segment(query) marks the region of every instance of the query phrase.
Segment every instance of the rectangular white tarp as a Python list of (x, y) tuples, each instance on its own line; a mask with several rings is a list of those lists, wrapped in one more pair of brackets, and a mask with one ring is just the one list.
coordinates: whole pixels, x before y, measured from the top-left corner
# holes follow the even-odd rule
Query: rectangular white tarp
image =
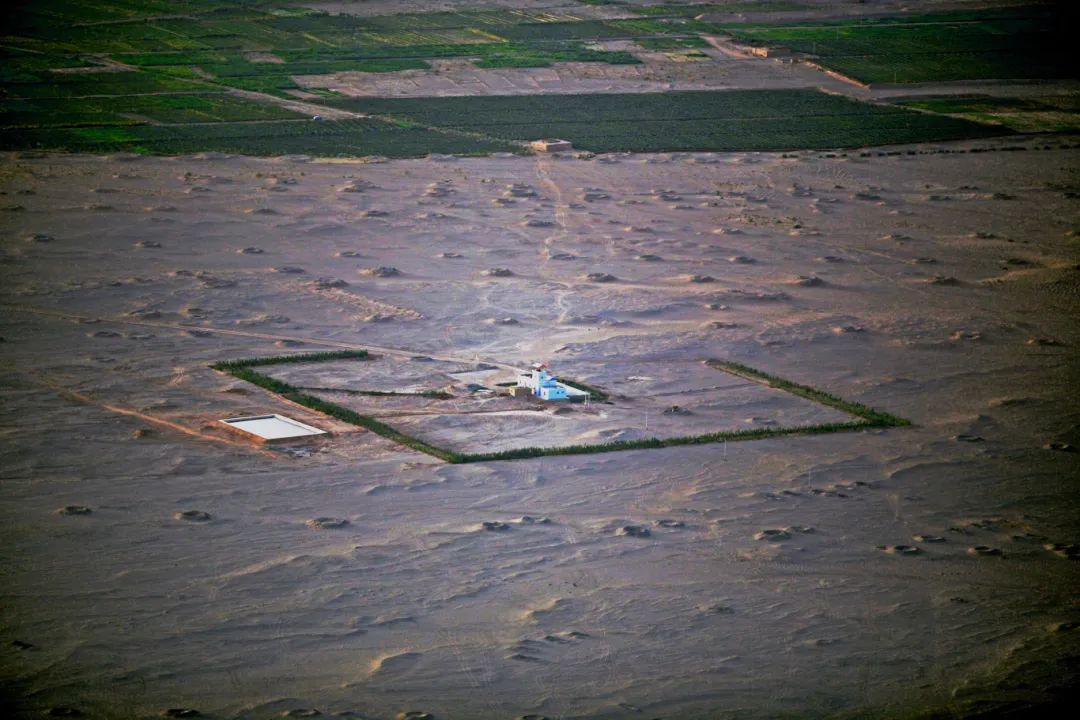
[(324, 434), (326, 432), (281, 415), (274, 414), (272, 415), (241, 417), (222, 420), (223, 423), (266, 440), (275, 440)]

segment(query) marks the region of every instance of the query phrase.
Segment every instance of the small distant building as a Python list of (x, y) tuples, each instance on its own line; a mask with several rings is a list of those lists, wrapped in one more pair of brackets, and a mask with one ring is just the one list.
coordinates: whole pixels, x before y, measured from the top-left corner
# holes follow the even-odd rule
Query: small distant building
[(588, 396), (587, 392), (573, 388), (558, 381), (549, 371), (546, 365), (539, 363), (533, 365), (531, 372), (519, 374), (517, 381), (517, 388), (525, 388), (534, 396), (546, 401), (563, 400), (585, 400)]
[(773, 59), (786, 60), (791, 59), (792, 54), (789, 49), (781, 47), (752, 46), (746, 48), (750, 54), (757, 57)]
[(558, 152), (571, 151), (573, 147), (571, 142), (563, 139), (539, 139), (531, 142), (530, 146), (534, 152), (545, 152), (549, 153)]

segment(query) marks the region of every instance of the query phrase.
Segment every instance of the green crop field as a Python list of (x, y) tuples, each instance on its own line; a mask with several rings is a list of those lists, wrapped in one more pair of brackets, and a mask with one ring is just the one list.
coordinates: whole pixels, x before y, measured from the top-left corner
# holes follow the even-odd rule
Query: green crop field
[(1067, 52), (1070, 26), (1050, 8), (1032, 6), (1026, 8), (920, 16), (900, 19), (862, 20), (789, 25), (727, 26), (724, 30), (737, 41), (753, 45), (780, 46), (815, 57), (822, 65), (867, 83), (903, 83), (982, 79), (1051, 78), (1076, 78), (1075, 66)]
[(117, 127), (0, 129), (0, 149), (21, 149), (32, 148), (104, 153), (127, 152), (173, 155), (212, 151), (261, 156), (304, 154), (332, 157), (379, 155), (398, 157), (416, 157), (434, 153), (467, 155), (520, 150), (519, 146), (497, 140), (485, 140), (413, 127), (405, 127), (372, 119), (315, 122), (308, 120), (274, 121), (255, 123), (219, 123), (207, 125), (148, 125)]
[(12, 99), (0, 100), (0, 125), (10, 128), (54, 127), (88, 125), (130, 125), (151, 122), (170, 124), (217, 122), (243, 122), (273, 120), (298, 119), (306, 117), (279, 106), (253, 102), (222, 93), (197, 95), (136, 95), (113, 98), (78, 98)]
[(794, 2), (741, 2), (737, 0), (733, 2), (713, 3), (675, 4), (640, 6), (630, 8), (633, 13), (646, 16), (654, 16), (694, 17), (704, 13), (719, 15), (742, 13), (769, 13), (802, 10), (807, 9), (807, 5)]
[(630, 94), (554, 95), (392, 99), (330, 99), (325, 102), (343, 108), (410, 120), (419, 124), (465, 130), (507, 140), (527, 140), (542, 137), (560, 137), (572, 141), (577, 147), (598, 152), (686, 150), (767, 150), (846, 147), (928, 141), (1003, 134), (1009, 131), (954, 118), (941, 117), (890, 106), (871, 105), (811, 90), (749, 90)]
[(915, 99), (903, 102), (904, 106), (941, 114), (947, 114), (985, 123), (998, 124), (1020, 132), (1080, 132), (1080, 99), (1072, 95), (1058, 95), (1020, 98), (1006, 98), (983, 96), (957, 96)]
[[(16, 128), (88, 124), (128, 125), (142, 121), (187, 122), (272, 119), (286, 116), (235, 105), (217, 112), (202, 105), (162, 117), (131, 97), (169, 93), (197, 94), (233, 88), (285, 97), (298, 88), (294, 77), (349, 72), (392, 72), (429, 69), (432, 57), (469, 57), (481, 67), (537, 67), (565, 61), (623, 64), (640, 62), (632, 54), (588, 48), (588, 41), (629, 35), (627, 29), (560, 11), (471, 11), (356, 17), (288, 7), (286, 3), (232, 3), (221, 0), (190, 0), (174, 3), (115, 0), (106, 5), (80, 0), (46, 0), (0, 12), (0, 21), (5, 23), (5, 46), (0, 52), (0, 100), (115, 97), (115, 108), (100, 108), (94, 102), (26, 104), (5, 107), (0, 127)], [(102, 72), (72, 73), (58, 70), (102, 66)], [(128, 72), (107, 71), (110, 61), (127, 66)]]

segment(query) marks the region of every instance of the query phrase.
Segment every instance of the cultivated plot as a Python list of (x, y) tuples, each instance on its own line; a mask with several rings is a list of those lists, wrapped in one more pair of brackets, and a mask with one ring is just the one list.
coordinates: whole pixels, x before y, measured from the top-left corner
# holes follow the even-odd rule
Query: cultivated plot
[(824, 66), (867, 83), (905, 83), (992, 79), (1076, 77), (1066, 55), (1068, 24), (1050, 8), (1033, 6), (903, 17), (760, 25), (756, 27), (730, 27), (725, 31), (738, 41), (761, 46), (779, 46), (813, 57)]

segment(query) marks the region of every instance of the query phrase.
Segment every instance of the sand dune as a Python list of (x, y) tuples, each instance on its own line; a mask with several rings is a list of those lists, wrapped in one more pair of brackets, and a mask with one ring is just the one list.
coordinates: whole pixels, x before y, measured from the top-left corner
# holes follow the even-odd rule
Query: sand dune
[[(1, 217), (0, 552), (5, 573), (0, 667), (20, 714), (138, 717), (311, 717), (349, 712), (368, 717), (715, 717), (967, 715), (1048, 700), (1075, 683), (1078, 569), (1076, 350), (1080, 345), (1075, 196), (1066, 196), (1079, 151), (1058, 141), (1009, 139), (1032, 149), (1005, 153), (995, 141), (948, 146), (982, 152), (862, 157), (829, 153), (614, 156), (546, 163), (523, 157), (347, 164), (217, 157), (134, 160), (135, 178), (118, 178), (116, 158), (10, 156), (2, 187), (24, 208)], [(703, 367), (704, 358), (728, 358), (912, 419), (912, 427), (760, 441), (451, 466), (208, 369), (222, 359), (366, 346), (385, 348), (373, 362), (277, 366), (274, 376), (460, 448), (477, 451), (530, 444), (655, 436), (682, 427), (749, 428), (837, 419), (832, 411)], [(441, 399), (348, 395), (347, 389), (422, 391), (496, 381), (534, 360), (613, 392), (613, 401), (554, 412), (483, 394)], [(314, 443), (258, 446), (221, 428), (220, 418), (277, 412), (332, 432)], [(471, 375), (482, 362), (498, 370), (488, 380)]]

